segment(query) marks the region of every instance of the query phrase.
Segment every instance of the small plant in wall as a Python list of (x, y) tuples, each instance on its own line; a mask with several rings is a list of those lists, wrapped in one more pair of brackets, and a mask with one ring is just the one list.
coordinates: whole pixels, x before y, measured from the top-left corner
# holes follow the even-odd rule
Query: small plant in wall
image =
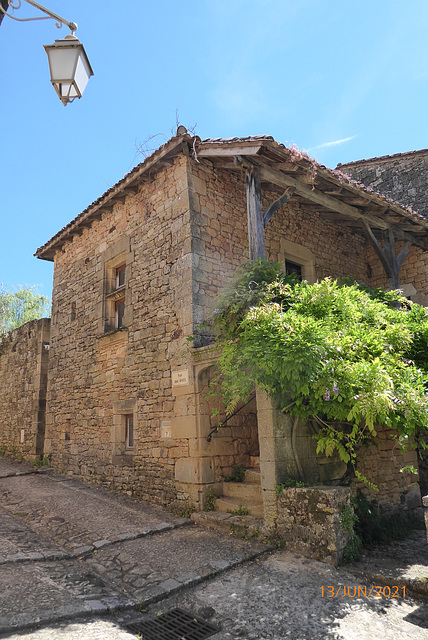
[(49, 466), (49, 465), (51, 461), (50, 456), (41, 456), (33, 462), (33, 466), (38, 467)]
[(284, 489), (293, 487), (296, 488), (301, 488), (310, 486), (309, 484), (301, 481), (299, 481), (289, 477), (285, 479), (283, 483), (281, 483), (277, 484), (275, 488), (276, 492), (276, 495), (281, 495)]
[(237, 509), (233, 510), (228, 510), (228, 513), (230, 513), (234, 515), (243, 516), (249, 515), (250, 513), (249, 509), (240, 504)]
[(205, 498), (204, 511), (208, 512), (217, 510), (216, 503), (216, 496), (213, 490), (212, 490), (207, 493), (207, 494)]
[(196, 511), (196, 507), (194, 503), (189, 499), (186, 499), (180, 509), (179, 512), (180, 517), (189, 518), (190, 518), (192, 514)]
[(341, 511), (340, 518), (340, 522), (342, 529), (349, 535), (349, 540), (343, 552), (343, 562), (344, 564), (356, 561), (359, 559), (362, 547), (362, 543), (361, 539), (355, 530), (355, 527), (358, 522), (358, 517), (352, 508), (349, 504), (344, 504)]
[(243, 482), (245, 478), (245, 473), (246, 471), (244, 467), (239, 466), (235, 463), (233, 463), (232, 468), (232, 472), (230, 476), (226, 476), (225, 478), (225, 482)]

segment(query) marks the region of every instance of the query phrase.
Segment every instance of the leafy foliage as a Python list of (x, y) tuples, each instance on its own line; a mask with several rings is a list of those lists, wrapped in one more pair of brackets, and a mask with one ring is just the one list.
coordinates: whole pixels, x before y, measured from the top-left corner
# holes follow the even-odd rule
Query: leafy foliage
[(246, 471), (244, 467), (239, 466), (235, 463), (233, 463), (232, 468), (232, 472), (230, 476), (226, 476), (224, 480), (227, 482), (244, 482), (245, 476)]
[(14, 292), (5, 290), (0, 284), (0, 335), (12, 330), (31, 320), (37, 319), (50, 315), (50, 300), (46, 297), (37, 293), (35, 285), (25, 288), (21, 288)]
[(428, 423), (428, 310), (409, 302), (397, 292), (387, 292), (354, 282), (343, 283), (326, 279), (312, 285), (281, 274), (280, 265), (260, 260), (243, 268), (236, 281), (230, 285), (210, 320), (221, 353), (219, 366), (223, 380), (221, 390), (229, 414), (239, 401), (247, 399), (256, 384), (275, 400), (281, 410), (313, 420), (318, 425), (317, 450), (328, 456), (337, 451), (343, 462), (355, 464), (357, 447), (373, 439), (376, 434), (376, 425), (385, 424), (394, 429), (400, 446), (427, 446), (419, 438)]
[(355, 522), (354, 527), (356, 536), (360, 539), (365, 548), (378, 544), (386, 544), (394, 540), (404, 539), (412, 530), (422, 528), (424, 524), (415, 519), (406, 518), (396, 513), (388, 515), (381, 514), (379, 506), (375, 500), (369, 501), (365, 495), (359, 489), (357, 495), (352, 500), (355, 516)]
[(215, 492), (212, 490), (206, 494), (204, 507), (204, 511), (208, 512), (217, 510), (216, 501), (217, 498)]

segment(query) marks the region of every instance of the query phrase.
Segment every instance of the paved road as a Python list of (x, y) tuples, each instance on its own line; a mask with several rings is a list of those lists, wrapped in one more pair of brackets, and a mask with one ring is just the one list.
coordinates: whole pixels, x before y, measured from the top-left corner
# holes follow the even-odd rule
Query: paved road
[[(428, 606), (398, 589), (396, 598), (388, 597), (388, 590), (379, 599), (347, 570), (334, 568), (284, 551), (270, 551), (265, 545), (204, 530), (153, 505), (53, 474), (37, 474), (29, 467), (0, 457), (0, 635), (11, 640), (129, 640), (136, 637), (127, 632), (125, 625), (136, 618), (163, 620), (157, 615), (179, 606), (219, 628), (212, 640), (264, 639), (321, 640), (379, 640), (428, 639)], [(335, 597), (329, 597), (333, 586)]]

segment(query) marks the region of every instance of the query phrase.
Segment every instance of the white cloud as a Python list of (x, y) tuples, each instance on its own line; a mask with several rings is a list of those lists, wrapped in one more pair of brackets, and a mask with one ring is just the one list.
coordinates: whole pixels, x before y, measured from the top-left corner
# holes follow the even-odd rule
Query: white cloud
[(344, 144), (356, 138), (358, 136), (354, 135), (346, 138), (328, 142), (322, 144), (311, 148), (306, 151), (311, 152), (320, 149), (337, 146), (343, 144)]

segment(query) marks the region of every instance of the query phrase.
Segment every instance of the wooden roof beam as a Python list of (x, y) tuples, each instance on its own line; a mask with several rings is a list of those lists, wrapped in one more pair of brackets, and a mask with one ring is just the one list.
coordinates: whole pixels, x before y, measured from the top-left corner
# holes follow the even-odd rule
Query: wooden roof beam
[[(301, 182), (292, 177), (274, 169), (267, 165), (261, 163), (257, 163), (261, 180), (273, 183), (282, 188), (294, 187), (294, 193), (331, 211), (338, 213), (354, 220), (365, 221), (373, 227), (383, 230), (391, 228), (394, 232), (396, 238), (413, 244), (425, 250), (428, 250), (428, 239), (423, 238), (419, 238), (413, 234), (408, 233), (382, 219), (382, 218), (361, 212), (358, 208), (347, 204)], [(254, 161), (250, 158), (241, 157), (236, 159), (236, 163), (244, 167), (254, 166)]]
[(205, 147), (203, 143), (197, 148), (197, 157), (202, 158), (229, 157), (233, 158), (242, 155), (248, 156), (257, 155), (262, 148), (263, 144), (244, 145), (246, 144), (236, 144), (226, 145), (222, 143), (218, 145), (214, 143), (207, 143)]

